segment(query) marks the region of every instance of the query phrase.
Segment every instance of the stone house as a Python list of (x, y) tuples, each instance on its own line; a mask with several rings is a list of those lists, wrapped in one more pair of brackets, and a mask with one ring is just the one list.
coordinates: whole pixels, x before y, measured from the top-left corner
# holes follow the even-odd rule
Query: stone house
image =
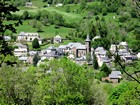
[(58, 3), (57, 5), (56, 3), (56, 7), (62, 7), (64, 5), (62, 3)]
[(10, 41), (11, 39), (11, 37), (9, 36), (4, 36), (4, 40), (6, 41)]
[(119, 83), (119, 82), (122, 77), (121, 75), (122, 75), (120, 71), (115, 71), (117, 70), (113, 71), (112, 70), (111, 75), (110, 73), (108, 77), (104, 77), (103, 76), (102, 81), (106, 81), (106, 80), (111, 82), (114, 83)]
[(22, 56), (27, 56), (28, 49), (27, 46), (20, 43), (18, 43), (14, 45), (18, 47), (14, 49), (14, 55), (19, 57)]
[(121, 73), (120, 71), (112, 71), (110, 75), (109, 73), (109, 81), (113, 82), (114, 83), (119, 83), (119, 79), (121, 79), (122, 78)]
[(30, 33), (22, 32), (18, 35), (17, 40), (20, 41), (25, 41), (32, 42), (36, 37), (38, 40), (39, 44), (42, 44), (42, 40), (39, 35), (38, 33)]
[(53, 40), (53, 43), (61, 43), (62, 42), (62, 38), (58, 35), (56, 35)]
[(31, 2), (26, 2), (25, 6), (28, 7), (32, 7), (33, 5), (33, 3)]

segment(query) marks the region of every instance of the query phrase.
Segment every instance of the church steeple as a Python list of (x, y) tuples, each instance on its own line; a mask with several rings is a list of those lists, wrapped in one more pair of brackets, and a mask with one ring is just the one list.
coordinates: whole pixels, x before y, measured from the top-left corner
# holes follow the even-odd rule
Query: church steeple
[(88, 42), (92, 41), (90, 39), (90, 38), (89, 34), (87, 34), (87, 37), (85, 41)]
[(87, 53), (91, 53), (91, 42), (89, 34), (87, 34), (87, 37), (85, 41), (85, 45), (86, 47)]

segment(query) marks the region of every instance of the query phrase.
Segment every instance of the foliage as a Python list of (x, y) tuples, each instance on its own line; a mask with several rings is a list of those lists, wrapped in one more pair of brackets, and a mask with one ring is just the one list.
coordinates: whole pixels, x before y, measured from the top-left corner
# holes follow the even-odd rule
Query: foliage
[(34, 49), (39, 48), (40, 48), (40, 46), (37, 38), (35, 38), (32, 43), (32, 48), (36, 48)]
[(107, 77), (111, 72), (110, 67), (109, 69), (105, 63), (104, 62), (100, 70), (104, 72), (106, 75)]
[(24, 11), (22, 17), (24, 20), (28, 19), (29, 17), (29, 12), (28, 11)]
[(98, 69), (99, 65), (98, 64), (96, 55), (94, 53), (93, 58), (93, 65), (94, 69)]
[(39, 63), (40, 57), (37, 55), (39, 54), (35, 54), (33, 58), (33, 65), (36, 66), (37, 66), (38, 61)]
[(12, 56), (13, 55), (12, 50), (13, 50), (12, 46), (9, 45), (4, 39), (5, 32), (8, 30), (14, 33), (16, 33), (15, 25), (16, 26), (18, 26), (21, 22), (21, 21), (11, 24), (4, 24), (4, 21), (6, 18), (8, 14), (10, 17), (11, 13), (11, 12), (15, 12), (19, 10), (18, 9), (12, 5), (8, 4), (6, 1), (2, 0), (0, 3), (1, 6), (0, 11), (0, 55), (3, 56), (1, 60), (0, 67), (2, 64), (3, 63), (8, 63), (6, 64), (11, 65), (16, 63), (15, 61), (13, 62), (9, 61), (9, 60), (5, 62), (6, 61), (4, 61), (7, 55), (9, 56), (10, 55)]
[[(91, 88), (93, 79), (92, 76), (92, 72), (91, 70), (87, 70), (79, 66), (65, 58), (63, 58), (63, 59), (51, 61), (48, 65), (50, 69), (46, 70), (46, 73), (43, 80), (43, 77), (42, 80), (39, 80), (39, 87), (36, 87), (41, 91), (37, 91), (41, 93), (37, 94), (39, 93), (35, 94), (38, 95), (37, 99), (35, 99), (34, 103), (38, 103), (45, 104), (43, 103), (52, 104), (88, 104), (92, 104), (96, 102), (98, 105), (99, 101), (97, 100), (93, 101), (95, 98), (93, 94), (96, 92)], [(38, 98), (41, 97), (42, 97), (42, 99)], [(100, 101), (102, 103), (103, 101), (104, 100)], [(44, 89), (45, 87), (45, 91)], [(97, 92), (98, 94), (98, 91)]]
[(91, 54), (89, 53), (86, 54), (86, 59), (88, 63), (91, 61)]
[(13, 67), (9, 66), (5, 66), (0, 68), (0, 83), (1, 81), (0, 88), (0, 97), (1, 101), (0, 99), (0, 104), (6, 105), (7, 104), (17, 104), (24, 105), (26, 104), (31, 105), (32, 101), (31, 103), (31, 97), (33, 97), (35, 83), (36, 79), (34, 73), (35, 72), (31, 72), (35, 69), (34, 68), (30, 68), (30, 70), (26, 71), (24, 71), (28, 69), (24, 67), (23, 68), (20, 64), (20, 67), (18, 66)]
[(126, 82), (122, 83), (114, 89), (113, 90), (110, 95), (109, 101), (110, 99), (111, 104), (119, 105), (123, 105), (127, 104), (132, 105), (138, 105), (140, 102), (139, 98), (140, 94), (140, 85), (138, 83), (134, 82)]

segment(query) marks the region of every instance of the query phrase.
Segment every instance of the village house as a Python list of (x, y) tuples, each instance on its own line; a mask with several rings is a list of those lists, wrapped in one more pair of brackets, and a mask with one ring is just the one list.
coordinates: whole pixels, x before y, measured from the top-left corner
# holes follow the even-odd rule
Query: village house
[(75, 59), (75, 63), (82, 66), (83, 64), (87, 64), (87, 61), (85, 57), (80, 57), (82, 58), (77, 58)]
[[(118, 45), (111, 45), (110, 50), (112, 54), (119, 55), (121, 59), (122, 60), (126, 63), (124, 64), (128, 64), (133, 62), (133, 60), (137, 60), (139, 58), (137, 56), (133, 54), (133, 53), (129, 48), (127, 42), (120, 42), (120, 44)], [(112, 59), (115, 60), (114, 56), (112, 56)]]
[(138, 59), (140, 59), (140, 51), (137, 55)]
[(66, 54), (66, 45), (61, 45), (58, 47), (60, 51), (61, 50), (62, 50), (64, 54), (65, 52)]
[(62, 7), (64, 5), (62, 3), (58, 3), (57, 5), (56, 3), (56, 7)]
[(110, 75), (109, 73), (109, 81), (113, 82), (114, 83), (119, 83), (119, 80), (122, 78), (121, 73), (120, 71), (112, 71)]
[(97, 47), (94, 52), (94, 53), (98, 58), (98, 56), (101, 57), (105, 57), (106, 56), (106, 52), (103, 47)]
[(11, 39), (11, 37), (9, 36), (4, 36), (4, 40), (6, 41), (10, 41)]
[(127, 52), (129, 49), (127, 42), (120, 42), (119, 47), (119, 49), (125, 49)]
[(61, 43), (62, 42), (62, 38), (58, 35), (56, 35), (53, 40), (53, 43)]
[(21, 56), (23, 57), (19, 57), (19, 61), (23, 61), (21, 62), (26, 63), (28, 59), (28, 57)]
[(39, 54), (40, 58), (41, 56), (41, 61), (45, 60), (46, 59), (50, 60), (54, 58), (59, 58), (64, 55), (63, 51), (60, 49), (53, 46), (49, 46), (46, 50), (41, 50), (41, 52)]
[(14, 49), (14, 55), (19, 57), (22, 56), (26, 56), (28, 51), (28, 50), (27, 46), (20, 43), (18, 43), (14, 45), (14, 46), (18, 47)]
[(110, 73), (108, 77), (104, 77), (103, 76), (102, 81), (108, 81), (114, 83), (119, 83), (119, 82), (122, 77), (121, 75), (122, 75), (120, 71), (113, 70), (111, 73), (111, 75)]
[(32, 7), (33, 5), (33, 3), (31, 2), (26, 2), (25, 6), (28, 7)]
[(113, 55), (115, 53), (117, 49), (117, 45), (113, 44), (111, 44), (111, 46), (109, 50), (110, 50)]
[(29, 55), (31, 56), (35, 56), (33, 55), (37, 54), (37, 51), (29, 51)]
[(100, 68), (103, 64), (104, 63), (109, 67), (111, 67), (111, 62), (107, 55), (107, 54), (103, 47), (97, 47), (94, 52), (95, 56), (96, 54), (97, 60), (99, 66)]
[(17, 40), (20, 41), (25, 41), (32, 42), (36, 37), (38, 40), (39, 44), (42, 44), (42, 40), (39, 35), (38, 33), (30, 33), (22, 32), (18, 35)]
[(85, 45), (80, 45), (76, 47), (76, 53), (75, 51), (76, 55), (77, 58), (81, 57), (86, 56), (87, 52), (86, 50), (87, 50)]

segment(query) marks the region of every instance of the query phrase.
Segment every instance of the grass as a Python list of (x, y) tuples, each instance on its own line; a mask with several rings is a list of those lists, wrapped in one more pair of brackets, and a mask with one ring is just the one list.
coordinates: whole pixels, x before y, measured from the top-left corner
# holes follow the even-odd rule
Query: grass
[[(61, 27), (56, 29), (55, 26), (56, 25), (50, 25), (48, 26), (42, 26), (42, 28), (43, 32), (39, 32), (40, 36), (43, 38), (51, 38), (59, 34), (61, 37), (65, 38), (66, 35), (68, 35), (69, 31), (74, 29), (70, 28)], [(17, 33), (15, 35), (17, 36), (20, 32), (24, 31), (25, 32), (37, 32), (37, 28), (34, 28), (30, 25), (28, 24), (32, 22), (32, 20), (25, 20), (27, 21), (23, 21), (23, 25), (21, 25), (18, 27), (16, 27), (17, 31)], [(9, 24), (9, 23), (13, 23), (16, 21), (7, 21), (9, 22), (5, 22)], [(10, 32), (7, 32), (8, 35)]]
[[(66, 22), (70, 23), (68, 22), (76, 22), (82, 19), (82, 15), (73, 13), (67, 13), (64, 11), (57, 9), (59, 8), (53, 7), (49, 7), (45, 8), (41, 8), (31, 9), (26, 10), (30, 13), (28, 14), (37, 14), (39, 10), (40, 11), (45, 10), (51, 13), (55, 13), (54, 12), (58, 13), (62, 15), (66, 21)], [(18, 11), (14, 14), (22, 15), (23, 13), (26, 9)]]

